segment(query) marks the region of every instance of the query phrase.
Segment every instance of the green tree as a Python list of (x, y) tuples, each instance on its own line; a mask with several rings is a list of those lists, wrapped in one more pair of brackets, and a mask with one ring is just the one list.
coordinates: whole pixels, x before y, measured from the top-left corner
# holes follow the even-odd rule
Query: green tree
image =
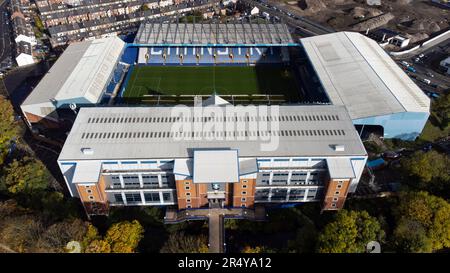
[(342, 210), (338, 212), (335, 220), (327, 224), (324, 229), (320, 234), (318, 238), (318, 252), (325, 253), (359, 253), (364, 252), (368, 242), (373, 241), (381, 241), (384, 237), (384, 232), (381, 228), (380, 224), (376, 218), (372, 217), (365, 211), (352, 211)]
[(401, 219), (397, 225), (394, 231), (393, 236), (393, 245), (397, 252), (416, 253), (428, 253), (432, 251), (432, 244), (431, 240), (427, 236), (426, 231), (423, 226), (419, 222), (407, 219)]
[(3, 164), (7, 154), (10, 147), (10, 143), (19, 135), (20, 131), (20, 127), (18, 123), (14, 118), (14, 111), (12, 106), (6, 98), (0, 96), (0, 166)]
[(51, 177), (48, 171), (41, 161), (35, 159), (30, 157), (25, 157), (21, 160), (15, 160), (8, 165), (4, 170), (5, 174), (0, 180), (0, 189), (5, 190), (11, 194), (33, 194), (41, 192), (48, 188)]
[[(397, 220), (397, 229), (403, 229), (402, 225), (404, 225), (411, 222), (416, 223), (423, 228), (431, 246), (431, 250), (434, 251), (450, 247), (450, 203), (443, 199), (423, 191), (418, 192), (407, 192), (401, 194), (399, 204), (395, 211), (395, 213)], [(427, 244), (422, 250), (430, 250)], [(396, 243), (401, 246), (401, 241)], [(405, 251), (409, 251), (407, 247)], [(417, 248), (413, 248), (414, 251)]]
[(183, 232), (177, 232), (169, 235), (168, 239), (160, 251), (162, 253), (207, 253), (208, 251), (207, 240), (206, 236), (202, 235), (199, 236), (187, 235)]
[(423, 186), (432, 181), (437, 180), (448, 183), (450, 179), (448, 168), (450, 164), (450, 159), (446, 155), (433, 151), (427, 152), (419, 151), (414, 153), (411, 157), (406, 158), (401, 161), (401, 164), (404, 171), (408, 176), (413, 178), (417, 178), (422, 185)]
[(442, 130), (448, 127), (450, 120), (450, 93), (447, 93), (435, 101), (433, 105), (433, 114), (439, 119), (440, 125), (440, 126)]

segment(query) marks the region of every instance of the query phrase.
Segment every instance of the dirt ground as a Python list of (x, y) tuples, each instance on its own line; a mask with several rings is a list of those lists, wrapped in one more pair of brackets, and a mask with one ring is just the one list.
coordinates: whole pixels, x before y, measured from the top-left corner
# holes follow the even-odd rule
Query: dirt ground
[(434, 33), (449, 28), (450, 10), (439, 7), (426, 0), (381, 0), (381, 5), (377, 6), (369, 6), (365, 0), (301, 0), (297, 1), (289, 0), (268, 0), (270, 2), (291, 7), (297, 14), (308, 18), (329, 26), (337, 30), (351, 30), (360, 31), (363, 29), (381, 27), (387, 28), (404, 34), (408, 34), (412, 36), (412, 42), (419, 41), (427, 38)]

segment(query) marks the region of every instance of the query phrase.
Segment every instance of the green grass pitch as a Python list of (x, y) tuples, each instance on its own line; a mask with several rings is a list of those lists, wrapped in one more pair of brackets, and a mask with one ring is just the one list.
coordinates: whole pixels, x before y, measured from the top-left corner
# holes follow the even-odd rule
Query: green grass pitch
[(136, 66), (133, 70), (123, 95), (124, 99), (131, 98), (141, 98), (146, 95), (211, 95), (214, 91), (219, 95), (248, 95), (259, 94), (282, 95), (288, 100), (298, 100), (299, 93), (297, 87), (293, 74), (290, 70), (282, 67), (260, 66), (153, 66)]

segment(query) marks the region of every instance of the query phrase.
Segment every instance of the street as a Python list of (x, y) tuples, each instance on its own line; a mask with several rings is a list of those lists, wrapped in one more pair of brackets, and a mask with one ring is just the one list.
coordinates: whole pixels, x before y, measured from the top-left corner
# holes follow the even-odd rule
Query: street
[[(450, 40), (444, 40), (444, 41), (414, 55), (408, 55), (408, 57), (396, 58), (398, 65), (405, 69), (404, 65), (401, 64), (402, 60), (408, 62), (417, 72), (413, 72), (407, 71), (407, 73), (416, 83), (422, 90), (437, 93), (441, 93), (450, 88), (450, 77), (444, 71), (440, 70), (439, 62), (449, 56), (450, 44)], [(424, 79), (430, 80), (430, 84), (424, 83)], [(422, 58), (418, 57), (422, 54), (424, 55)]]

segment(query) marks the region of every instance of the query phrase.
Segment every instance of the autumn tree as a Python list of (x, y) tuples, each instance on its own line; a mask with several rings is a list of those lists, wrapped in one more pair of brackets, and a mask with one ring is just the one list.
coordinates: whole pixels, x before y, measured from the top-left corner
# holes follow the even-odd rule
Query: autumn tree
[[(418, 192), (407, 192), (401, 194), (399, 204), (395, 211), (397, 222), (395, 241), (394, 243), (404, 251), (409, 252), (417, 251), (422, 252), (428, 252), (450, 247), (450, 203), (443, 199), (423, 191)], [(418, 228), (415, 233), (408, 234), (406, 230), (409, 226), (414, 226)], [(421, 235), (416, 233), (422, 228), (424, 232)], [(405, 245), (405, 243), (410, 244), (414, 244), (413, 246)]]
[(46, 168), (41, 161), (35, 159), (30, 157), (25, 157), (20, 160), (15, 160), (5, 167), (4, 171), (4, 175), (0, 180), (0, 189), (12, 194), (33, 194), (44, 190), (48, 188), (51, 176)]
[(91, 225), (88, 227), (86, 235), (83, 242), (83, 245), (86, 253), (131, 253), (135, 252), (139, 243), (143, 236), (144, 230), (141, 224), (136, 220), (131, 222), (125, 221), (113, 224), (107, 231), (106, 234), (103, 238), (99, 235), (97, 229)]
[(0, 96), (0, 166), (3, 164), (9, 150), (11, 142), (19, 135), (20, 131), (20, 127), (17, 121), (15, 121), (14, 115), (14, 111), (12, 106), (6, 98)]
[(365, 251), (367, 243), (371, 241), (381, 241), (384, 237), (384, 232), (381, 228), (380, 224), (376, 218), (372, 217), (365, 211), (354, 211), (340, 210), (336, 216), (335, 220), (327, 224), (323, 230), (319, 235), (318, 240), (318, 246), (317, 251), (323, 253), (360, 253)]

